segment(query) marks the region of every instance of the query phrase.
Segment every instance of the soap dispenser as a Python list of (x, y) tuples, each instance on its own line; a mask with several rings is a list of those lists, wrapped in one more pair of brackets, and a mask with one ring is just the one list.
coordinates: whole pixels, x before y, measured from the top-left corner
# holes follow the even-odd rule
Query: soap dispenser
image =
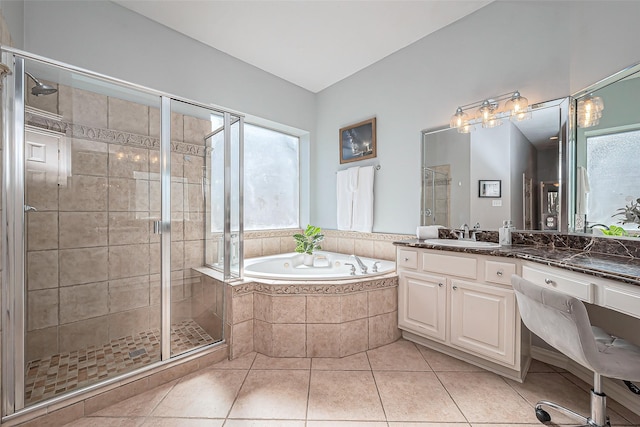
[(512, 241), (512, 237), (511, 233), (515, 228), (512, 224), (512, 220), (504, 220), (503, 225), (499, 230), (499, 244), (502, 246), (507, 246), (511, 245)]

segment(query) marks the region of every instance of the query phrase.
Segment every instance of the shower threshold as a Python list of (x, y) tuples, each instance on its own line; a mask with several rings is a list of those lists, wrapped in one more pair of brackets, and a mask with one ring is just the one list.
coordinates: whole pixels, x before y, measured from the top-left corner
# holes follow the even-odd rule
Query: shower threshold
[[(108, 343), (101, 346), (91, 346), (86, 348), (53, 355), (48, 357), (27, 362), (25, 373), (25, 405), (33, 404), (100, 381), (124, 373), (140, 368), (160, 360), (160, 329), (152, 329), (137, 334), (112, 340)], [(217, 342), (194, 320), (188, 319), (171, 325), (171, 353), (174, 355)]]

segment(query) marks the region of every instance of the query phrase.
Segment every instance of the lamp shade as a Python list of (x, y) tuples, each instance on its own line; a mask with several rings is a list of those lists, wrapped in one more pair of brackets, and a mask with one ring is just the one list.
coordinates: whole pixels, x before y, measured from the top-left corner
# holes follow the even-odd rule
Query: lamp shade
[(459, 130), (468, 124), (468, 114), (464, 113), (461, 107), (458, 107), (455, 114), (452, 117), (450, 121), (450, 128), (456, 128)]

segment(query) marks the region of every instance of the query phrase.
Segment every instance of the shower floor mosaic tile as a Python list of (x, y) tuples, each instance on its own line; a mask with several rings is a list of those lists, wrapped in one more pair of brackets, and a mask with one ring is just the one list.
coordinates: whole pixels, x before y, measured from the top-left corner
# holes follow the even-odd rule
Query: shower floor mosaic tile
[[(53, 397), (104, 379), (136, 369), (160, 360), (160, 329), (153, 329), (136, 335), (115, 339), (101, 347), (93, 346), (75, 351), (57, 354), (49, 357), (28, 362), (26, 367), (25, 390), (25, 403), (30, 404)], [(173, 355), (216, 342), (199, 324), (192, 320), (185, 320), (171, 325), (171, 350)]]

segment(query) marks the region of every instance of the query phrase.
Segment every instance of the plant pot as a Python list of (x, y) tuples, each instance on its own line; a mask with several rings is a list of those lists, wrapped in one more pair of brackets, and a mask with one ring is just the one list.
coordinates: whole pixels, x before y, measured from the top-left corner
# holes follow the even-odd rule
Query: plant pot
[(305, 252), (304, 256), (303, 263), (305, 266), (313, 266), (314, 256), (313, 254), (306, 254)]

